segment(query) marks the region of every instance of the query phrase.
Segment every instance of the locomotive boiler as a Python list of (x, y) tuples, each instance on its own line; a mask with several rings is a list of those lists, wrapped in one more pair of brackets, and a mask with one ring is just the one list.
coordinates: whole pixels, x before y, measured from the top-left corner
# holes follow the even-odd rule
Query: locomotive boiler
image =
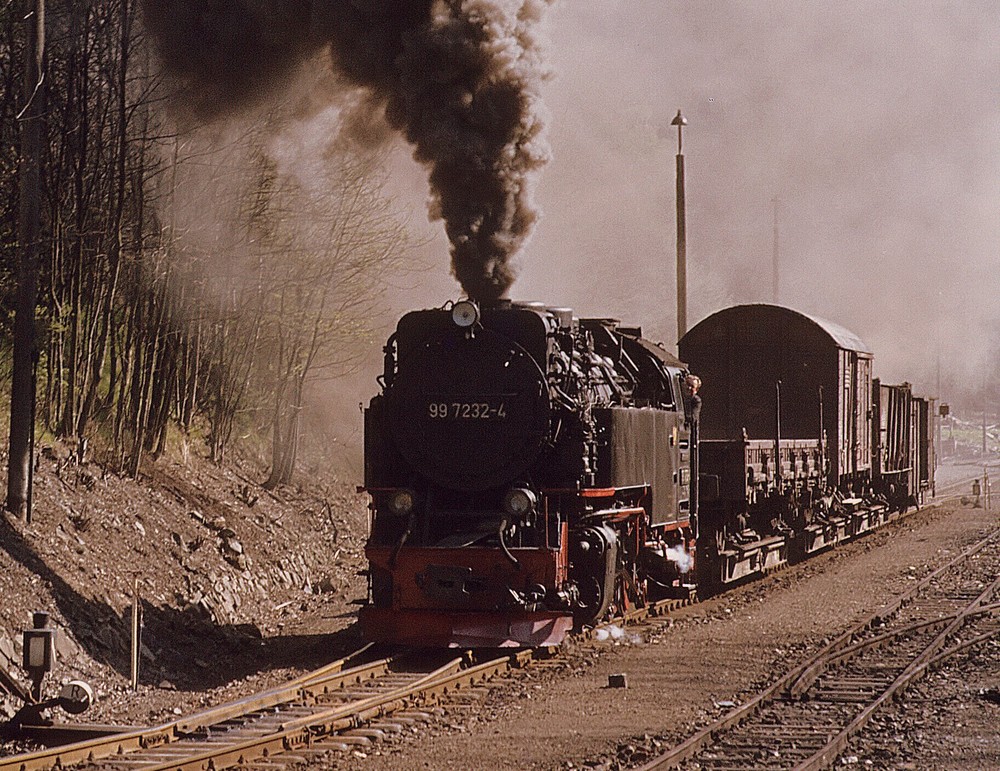
[(647, 602), (650, 596), (684, 595), (694, 583), (697, 512), (697, 381), (676, 358), (642, 336), (641, 331), (606, 318), (580, 319), (567, 310), (506, 301), (485, 308), (467, 300), (441, 308), (411, 312), (402, 317), (386, 346), (381, 390), (365, 411), (365, 486), (371, 497), (371, 530), (366, 552), (369, 563), (369, 599), (359, 618), (369, 639), (419, 645), (490, 646), (557, 644), (570, 630)]

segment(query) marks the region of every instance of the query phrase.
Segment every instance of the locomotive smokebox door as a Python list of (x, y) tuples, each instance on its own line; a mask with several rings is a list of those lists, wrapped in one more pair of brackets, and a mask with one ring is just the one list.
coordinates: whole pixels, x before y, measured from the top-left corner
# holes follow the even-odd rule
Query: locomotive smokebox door
[[(473, 322), (475, 312), (471, 302), (466, 312), (457, 314), (456, 324), (429, 332), (416, 344), (401, 346), (400, 365), (391, 390), (386, 393), (387, 424), (395, 446), (415, 472), (450, 490), (485, 490), (502, 485), (524, 474), (541, 452), (548, 436), (551, 408), (548, 385), (537, 360), (511, 338), (485, 327), (469, 337), (459, 323)], [(532, 322), (539, 327), (535, 335), (544, 340), (545, 330), (534, 314), (522, 317), (522, 327)]]

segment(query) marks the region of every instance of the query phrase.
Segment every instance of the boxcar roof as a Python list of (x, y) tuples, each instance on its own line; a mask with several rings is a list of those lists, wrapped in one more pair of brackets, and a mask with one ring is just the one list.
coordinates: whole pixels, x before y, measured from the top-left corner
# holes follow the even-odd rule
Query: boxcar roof
[(872, 355), (871, 349), (855, 334), (842, 326), (816, 316), (782, 306), (761, 303), (732, 306), (719, 311), (698, 323), (688, 334), (698, 331), (704, 324), (708, 327), (723, 320), (724, 317), (734, 317), (746, 316), (748, 312), (761, 312), (778, 316), (786, 315), (798, 317), (810, 321), (826, 333), (838, 348), (845, 350)]

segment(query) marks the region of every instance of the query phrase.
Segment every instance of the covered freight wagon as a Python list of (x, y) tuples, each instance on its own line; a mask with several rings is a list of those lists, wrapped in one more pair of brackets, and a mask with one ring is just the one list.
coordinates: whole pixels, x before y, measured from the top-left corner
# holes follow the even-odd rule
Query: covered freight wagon
[(767, 304), (750, 304), (730, 307), (713, 314), (692, 328), (679, 342), (680, 357), (702, 381), (701, 395), (706, 406), (701, 415), (700, 432), (701, 440), (762, 440), (821, 439), (828, 480), (845, 491), (855, 483), (859, 487), (871, 476), (871, 434), (872, 352), (858, 336), (834, 323), (785, 307)]

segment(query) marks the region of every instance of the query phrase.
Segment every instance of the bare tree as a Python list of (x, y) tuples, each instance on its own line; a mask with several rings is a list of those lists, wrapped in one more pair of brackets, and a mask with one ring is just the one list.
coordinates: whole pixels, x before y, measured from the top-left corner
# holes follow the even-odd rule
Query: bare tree
[[(384, 172), (380, 157), (361, 155), (349, 147), (336, 147), (302, 179), (280, 166), (267, 149), (271, 131), (280, 130), (280, 115), (256, 122), (247, 133), (220, 131), (203, 141), (185, 139), (182, 152), (175, 151), (169, 189), (162, 199), (168, 211), (163, 248), (170, 252), (171, 266), (183, 265), (184, 282), (170, 293), (174, 303), (183, 298), (181, 347), (194, 347), (197, 328), (198, 367), (185, 366), (177, 390), (197, 394), (194, 402), (207, 422), (210, 457), (221, 463), (238, 421), (260, 420), (271, 439), (271, 469), (265, 485), (271, 488), (291, 480), (298, 452), (306, 386), (314, 378), (348, 372), (369, 340), (365, 325), (385, 286), (385, 276), (393, 274), (401, 263), (405, 245), (404, 228), (383, 192)], [(213, 200), (212, 217), (205, 217), (205, 208), (185, 205), (191, 197)], [(198, 383), (189, 382), (196, 371)]]
[(55, 44), (50, 46), (49, 77), (58, 85), (50, 102), (51, 124), (43, 184), (48, 205), (49, 250), (43, 295), (48, 324), (44, 417), (56, 435), (77, 441), (77, 458), (83, 462), (94, 414), (113, 403), (122, 361), (132, 360), (114, 336), (133, 309), (130, 299), (145, 290), (143, 271), (129, 271), (127, 277), (134, 281), (121, 299), (122, 265), (142, 261), (147, 223), (144, 202), (146, 176), (157, 170), (143, 162), (150, 157), (149, 111), (154, 80), (141, 58), (133, 55), (143, 45), (133, 20), (135, 0), (118, 0), (108, 3), (58, 3), (49, 16)]
[[(121, 270), (122, 240), (128, 181), (127, 166), (129, 143), (129, 124), (128, 81), (130, 54), (132, 43), (132, 0), (121, 0), (119, 6), (119, 43), (115, 74), (115, 168), (112, 198), (112, 215), (109, 226), (108, 268), (101, 301), (95, 338), (87, 351), (86, 371), (89, 376), (84, 398), (75, 427), (75, 435), (81, 439), (86, 436), (87, 426), (94, 409), (107, 355), (110, 332)], [(84, 455), (82, 445), (78, 455)]]
[(286, 202), (300, 191), (290, 182), (275, 191), (269, 212), (276, 220), (272, 243), (280, 247), (270, 291), (272, 301), (264, 325), (267, 374), (272, 400), (272, 468), (264, 487), (270, 489), (291, 482), (299, 448), (303, 402), (307, 382), (321, 373), (344, 373), (358, 360), (367, 329), (366, 323), (379, 300), (384, 284), (380, 277), (401, 261), (405, 243), (404, 228), (392, 215), (390, 202), (383, 195), (383, 176), (375, 159), (344, 154), (325, 171), (330, 193), (326, 196), (309, 198), (311, 206), (295, 208), (294, 217)]
[[(273, 150), (276, 137), (309, 112), (291, 99), (257, 115), (179, 131), (167, 107), (168, 90), (153, 65), (134, 0), (49, 4), (45, 72), (52, 85), (47, 101), (41, 76), (41, 34), (27, 39), (17, 31), (22, 15), (12, 2), (0, 7), (0, 174), (0, 306), (0, 345), (14, 344), (8, 509), (22, 510), (27, 496), (34, 399), (32, 367), (38, 361), (44, 377), (41, 405), (44, 422), (57, 436), (76, 443), (76, 459), (88, 459), (88, 438), (102, 436), (101, 456), (130, 475), (165, 451), (172, 427), (178, 427), (186, 448), (191, 434), (205, 427), (210, 457), (221, 463), (237, 429), (265, 425), (272, 444), (270, 487), (289, 481), (295, 467), (306, 387), (318, 377), (349, 371), (367, 338), (364, 322), (384, 282), (401, 258), (403, 229), (383, 195), (380, 159), (365, 157), (348, 145), (321, 147), (322, 161), (304, 178)], [(12, 288), (15, 270), (20, 279), (13, 335), (2, 326), (15, 305)], [(37, 358), (36, 316), (46, 337)], [(23, 99), (10, 86), (25, 83)]]

